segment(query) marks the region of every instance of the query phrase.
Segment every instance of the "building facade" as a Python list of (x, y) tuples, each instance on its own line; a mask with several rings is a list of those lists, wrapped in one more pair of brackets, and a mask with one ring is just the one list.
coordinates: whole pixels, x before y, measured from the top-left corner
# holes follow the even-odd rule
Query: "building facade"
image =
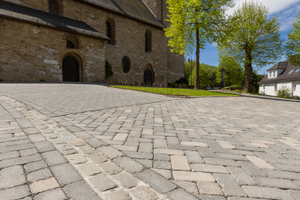
[(288, 61), (290, 60), (285, 60), (287, 61), (277, 63), (269, 69), (268, 68), (268, 73), (259, 83), (259, 93), (262, 94), (274, 96), (278, 96), (277, 95), (278, 90), (285, 88), (288, 89), (293, 96), (299, 96), (300, 98), (300, 66), (294, 66)]
[[(167, 17), (167, 6), (164, 0), (132, 0), (128, 1), (118, 0), (7, 0), (0, 2), (0, 27), (2, 44), (0, 48), (0, 78), (6, 81), (35, 82), (40, 80), (52, 82), (68, 81), (75, 82), (102, 82), (119, 83), (157, 85), (163, 85), (169, 82), (173, 82), (184, 76), (184, 57), (170, 52), (170, 48), (167, 46), (168, 40), (165, 36), (164, 29), (168, 26)], [(107, 62), (112, 66), (113, 76), (106, 80), (105, 67)]]

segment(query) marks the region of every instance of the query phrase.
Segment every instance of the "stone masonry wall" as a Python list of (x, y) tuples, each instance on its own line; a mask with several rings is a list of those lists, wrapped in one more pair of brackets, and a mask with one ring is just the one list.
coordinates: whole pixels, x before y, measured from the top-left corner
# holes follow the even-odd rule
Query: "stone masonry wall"
[[(173, 82), (184, 76), (183, 57), (181, 56), (175, 56), (175, 54), (169, 53), (169, 49), (167, 46), (167, 39), (164, 34), (163, 30), (132, 19), (103, 10), (97, 7), (81, 3), (77, 1), (69, 0), (59, 0), (62, 15), (71, 18), (83, 21), (105, 35), (106, 33), (106, 21), (109, 17), (115, 21), (116, 33), (116, 45), (106, 44), (106, 53), (105, 57), (112, 66), (114, 74), (108, 81), (111, 82), (120, 82), (135, 83), (139, 84), (143, 82), (144, 78), (144, 71), (151, 66), (155, 76), (155, 81), (156, 85), (165, 84), (168, 82)], [(48, 0), (8, 0), (10, 1), (41, 10), (48, 11)], [(150, 30), (152, 34), (152, 52), (149, 53), (145, 52), (145, 30)], [(128, 73), (124, 73), (122, 67), (122, 58), (127, 55), (131, 61), (131, 69)], [(161, 5), (160, 0), (156, 0), (160, 3), (155, 5)]]
[(70, 49), (66, 48), (66, 38), (70, 36), (70, 33), (48, 28), (7, 19), (0, 18), (0, 37), (2, 45), (0, 47), (0, 60), (0, 78), (6, 81), (35, 82), (40, 81), (40, 79), (52, 82), (62, 81), (62, 64), (63, 58), (67, 55), (73, 55), (79, 62), (81, 66), (81, 81), (88, 82), (104, 82), (105, 76), (105, 41), (89, 37), (78, 35), (72, 35), (78, 38), (79, 42), (79, 49)]

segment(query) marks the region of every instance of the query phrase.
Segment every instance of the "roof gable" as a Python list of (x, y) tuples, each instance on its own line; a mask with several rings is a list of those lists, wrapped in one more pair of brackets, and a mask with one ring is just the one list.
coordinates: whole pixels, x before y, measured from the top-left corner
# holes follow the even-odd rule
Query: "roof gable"
[(276, 64), (267, 71), (279, 69), (283, 69), (284, 71), (279, 75), (275, 78), (268, 78), (268, 75), (267, 75), (258, 83), (261, 84), (270, 83), (285, 82), (296, 81), (300, 81), (300, 66), (294, 66), (287, 60), (283, 62), (280, 62)]

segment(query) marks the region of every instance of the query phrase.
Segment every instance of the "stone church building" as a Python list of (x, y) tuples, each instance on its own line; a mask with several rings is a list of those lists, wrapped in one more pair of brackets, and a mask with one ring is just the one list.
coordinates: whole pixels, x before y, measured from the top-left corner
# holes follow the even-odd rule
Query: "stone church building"
[[(164, 29), (169, 25), (166, 20), (168, 12), (165, 0), (0, 0), (0, 79), (12, 82), (37, 82), (41, 80), (49, 82), (59, 82), (63, 81), (74, 82), (101, 82), (139, 84), (143, 83), (150, 84), (163, 85), (169, 82), (173, 82), (184, 76), (184, 57), (170, 52), (170, 48), (167, 45), (168, 40), (165, 36)], [(113, 76), (106, 80), (105, 73), (106, 61), (112, 66)]]

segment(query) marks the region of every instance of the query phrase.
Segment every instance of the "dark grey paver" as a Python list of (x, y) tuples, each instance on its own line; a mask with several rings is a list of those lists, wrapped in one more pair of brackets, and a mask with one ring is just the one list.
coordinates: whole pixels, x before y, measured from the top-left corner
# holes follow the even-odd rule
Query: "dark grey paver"
[(94, 200), (101, 200), (101, 199), (90, 187), (85, 181), (80, 181), (76, 182), (66, 185), (63, 189), (66, 194), (68, 198), (75, 200), (81, 200), (85, 199)]
[(83, 180), (82, 179), (81, 175), (77, 172), (73, 166), (67, 163), (65, 164), (63, 164), (50, 167), (51, 170), (55, 177), (59, 183), (59, 184), (63, 186), (67, 184), (81, 180)]
[(164, 193), (166, 193), (176, 188), (176, 185), (166, 179), (160, 175), (151, 170), (145, 170), (137, 174), (138, 178), (139, 178), (146, 183), (148, 183), (151, 187), (159, 192)]
[(66, 158), (63, 157), (59, 151), (56, 150), (47, 152), (41, 154), (45, 160), (48, 165), (51, 166), (52, 166), (65, 163), (67, 162)]

